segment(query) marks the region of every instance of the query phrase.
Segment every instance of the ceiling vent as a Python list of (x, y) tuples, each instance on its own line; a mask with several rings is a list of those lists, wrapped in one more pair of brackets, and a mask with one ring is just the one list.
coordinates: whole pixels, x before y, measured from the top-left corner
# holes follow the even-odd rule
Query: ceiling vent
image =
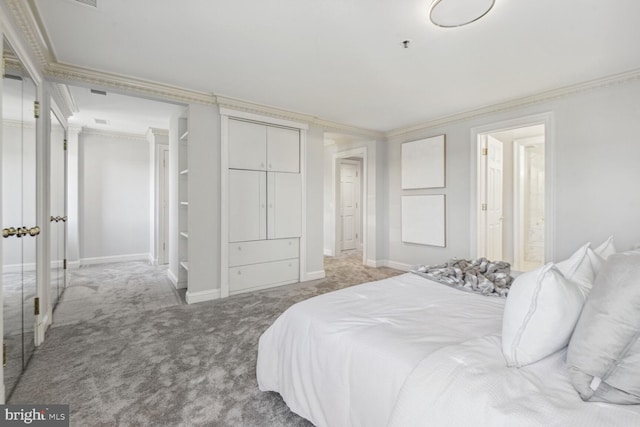
[(89, 6), (96, 8), (97, 8), (97, 0), (75, 0), (76, 2)]
[(104, 119), (100, 119), (96, 118), (94, 120), (96, 124), (103, 125), (108, 125), (108, 120)]
[(107, 95), (107, 92), (105, 91), (94, 89), (90, 89), (90, 91), (93, 95), (94, 94), (105, 96)]

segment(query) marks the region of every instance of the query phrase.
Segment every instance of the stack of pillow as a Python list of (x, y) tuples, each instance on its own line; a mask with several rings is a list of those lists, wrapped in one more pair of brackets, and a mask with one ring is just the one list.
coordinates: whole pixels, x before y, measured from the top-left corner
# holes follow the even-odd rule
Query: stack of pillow
[(616, 253), (611, 237), (594, 249), (585, 244), (566, 260), (556, 263), (549, 263), (538, 269), (519, 275), (512, 285), (505, 307), (503, 322), (502, 347), (508, 366), (521, 367), (538, 361), (568, 346), (567, 364), (571, 381), (583, 400), (600, 401), (625, 404), (640, 404), (640, 252)]

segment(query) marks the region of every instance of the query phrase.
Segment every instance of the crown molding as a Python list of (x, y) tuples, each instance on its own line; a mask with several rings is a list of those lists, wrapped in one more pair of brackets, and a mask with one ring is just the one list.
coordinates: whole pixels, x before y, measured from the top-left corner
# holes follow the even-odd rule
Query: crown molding
[(290, 111), (276, 107), (259, 104), (252, 102), (224, 96), (220, 95), (216, 95), (217, 103), (220, 107), (238, 111), (272, 117), (274, 118), (306, 123), (319, 126), (327, 130), (335, 130), (357, 135), (375, 138), (384, 138), (384, 133), (341, 123), (323, 119), (307, 114)]
[(139, 134), (123, 132), (112, 131), (94, 128), (83, 126), (80, 131), (79, 134), (83, 136), (99, 136), (113, 138), (131, 140), (142, 142), (147, 142), (147, 137), (143, 134)]
[(204, 92), (196, 91), (138, 78), (61, 63), (55, 62), (47, 64), (45, 68), (45, 76), (51, 79), (62, 83), (75, 84), (79, 83), (94, 87), (114, 89), (127, 94), (134, 93), (149, 98), (173, 101), (179, 103), (193, 103), (211, 105), (216, 103), (215, 95)]
[(65, 120), (74, 113), (79, 111), (79, 110), (67, 86), (63, 84), (52, 82), (47, 82), (48, 89), (54, 104), (61, 115)]
[(636, 69), (630, 71), (616, 74), (592, 80), (551, 90), (501, 103), (463, 112), (433, 120), (412, 126), (397, 129), (386, 132), (385, 137), (389, 139), (407, 136), (414, 133), (486, 115), (523, 107), (564, 98), (573, 95), (597, 89), (609, 87), (626, 83), (633, 81), (640, 80), (640, 69)]

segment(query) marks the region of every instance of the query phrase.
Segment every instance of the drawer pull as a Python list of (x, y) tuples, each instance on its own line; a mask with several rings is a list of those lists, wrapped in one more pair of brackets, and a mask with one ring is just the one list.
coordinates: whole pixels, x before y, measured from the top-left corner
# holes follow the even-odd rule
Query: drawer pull
[(237, 247), (238, 251), (241, 251), (242, 249), (243, 248), (239, 246)]
[(239, 275), (241, 275), (241, 271), (239, 269), (237, 273)]

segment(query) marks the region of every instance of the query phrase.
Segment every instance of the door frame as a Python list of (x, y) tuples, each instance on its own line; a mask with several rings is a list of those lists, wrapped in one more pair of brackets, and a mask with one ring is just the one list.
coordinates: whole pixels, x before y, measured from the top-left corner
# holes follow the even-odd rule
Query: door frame
[(337, 256), (341, 252), (339, 234), (340, 231), (339, 220), (340, 193), (339, 188), (340, 183), (339, 176), (339, 162), (353, 157), (360, 158), (361, 162), (360, 170), (361, 174), (361, 186), (360, 190), (362, 202), (360, 212), (361, 243), (362, 247), (362, 260), (364, 265), (367, 265), (368, 255), (368, 243), (369, 239), (368, 232), (369, 224), (368, 211), (369, 213), (368, 198), (369, 179), (368, 170), (368, 148), (362, 147), (334, 153), (332, 156), (332, 206), (333, 230), (332, 235), (334, 236), (333, 249), (333, 256)]
[(156, 222), (156, 260), (153, 262), (158, 265), (163, 265), (169, 262), (169, 203), (169, 144), (156, 144), (156, 168), (157, 174), (155, 178), (156, 182), (156, 207), (157, 211)]
[(477, 258), (479, 253), (482, 242), (480, 237), (483, 214), (481, 202), (482, 198), (482, 188), (481, 175), (483, 171), (481, 135), (540, 124), (545, 125), (545, 258), (545, 263), (554, 259), (555, 248), (554, 244), (555, 228), (555, 140), (554, 114), (550, 112), (546, 112), (488, 124), (472, 128), (470, 132), (470, 188), (470, 253), (473, 258)]

